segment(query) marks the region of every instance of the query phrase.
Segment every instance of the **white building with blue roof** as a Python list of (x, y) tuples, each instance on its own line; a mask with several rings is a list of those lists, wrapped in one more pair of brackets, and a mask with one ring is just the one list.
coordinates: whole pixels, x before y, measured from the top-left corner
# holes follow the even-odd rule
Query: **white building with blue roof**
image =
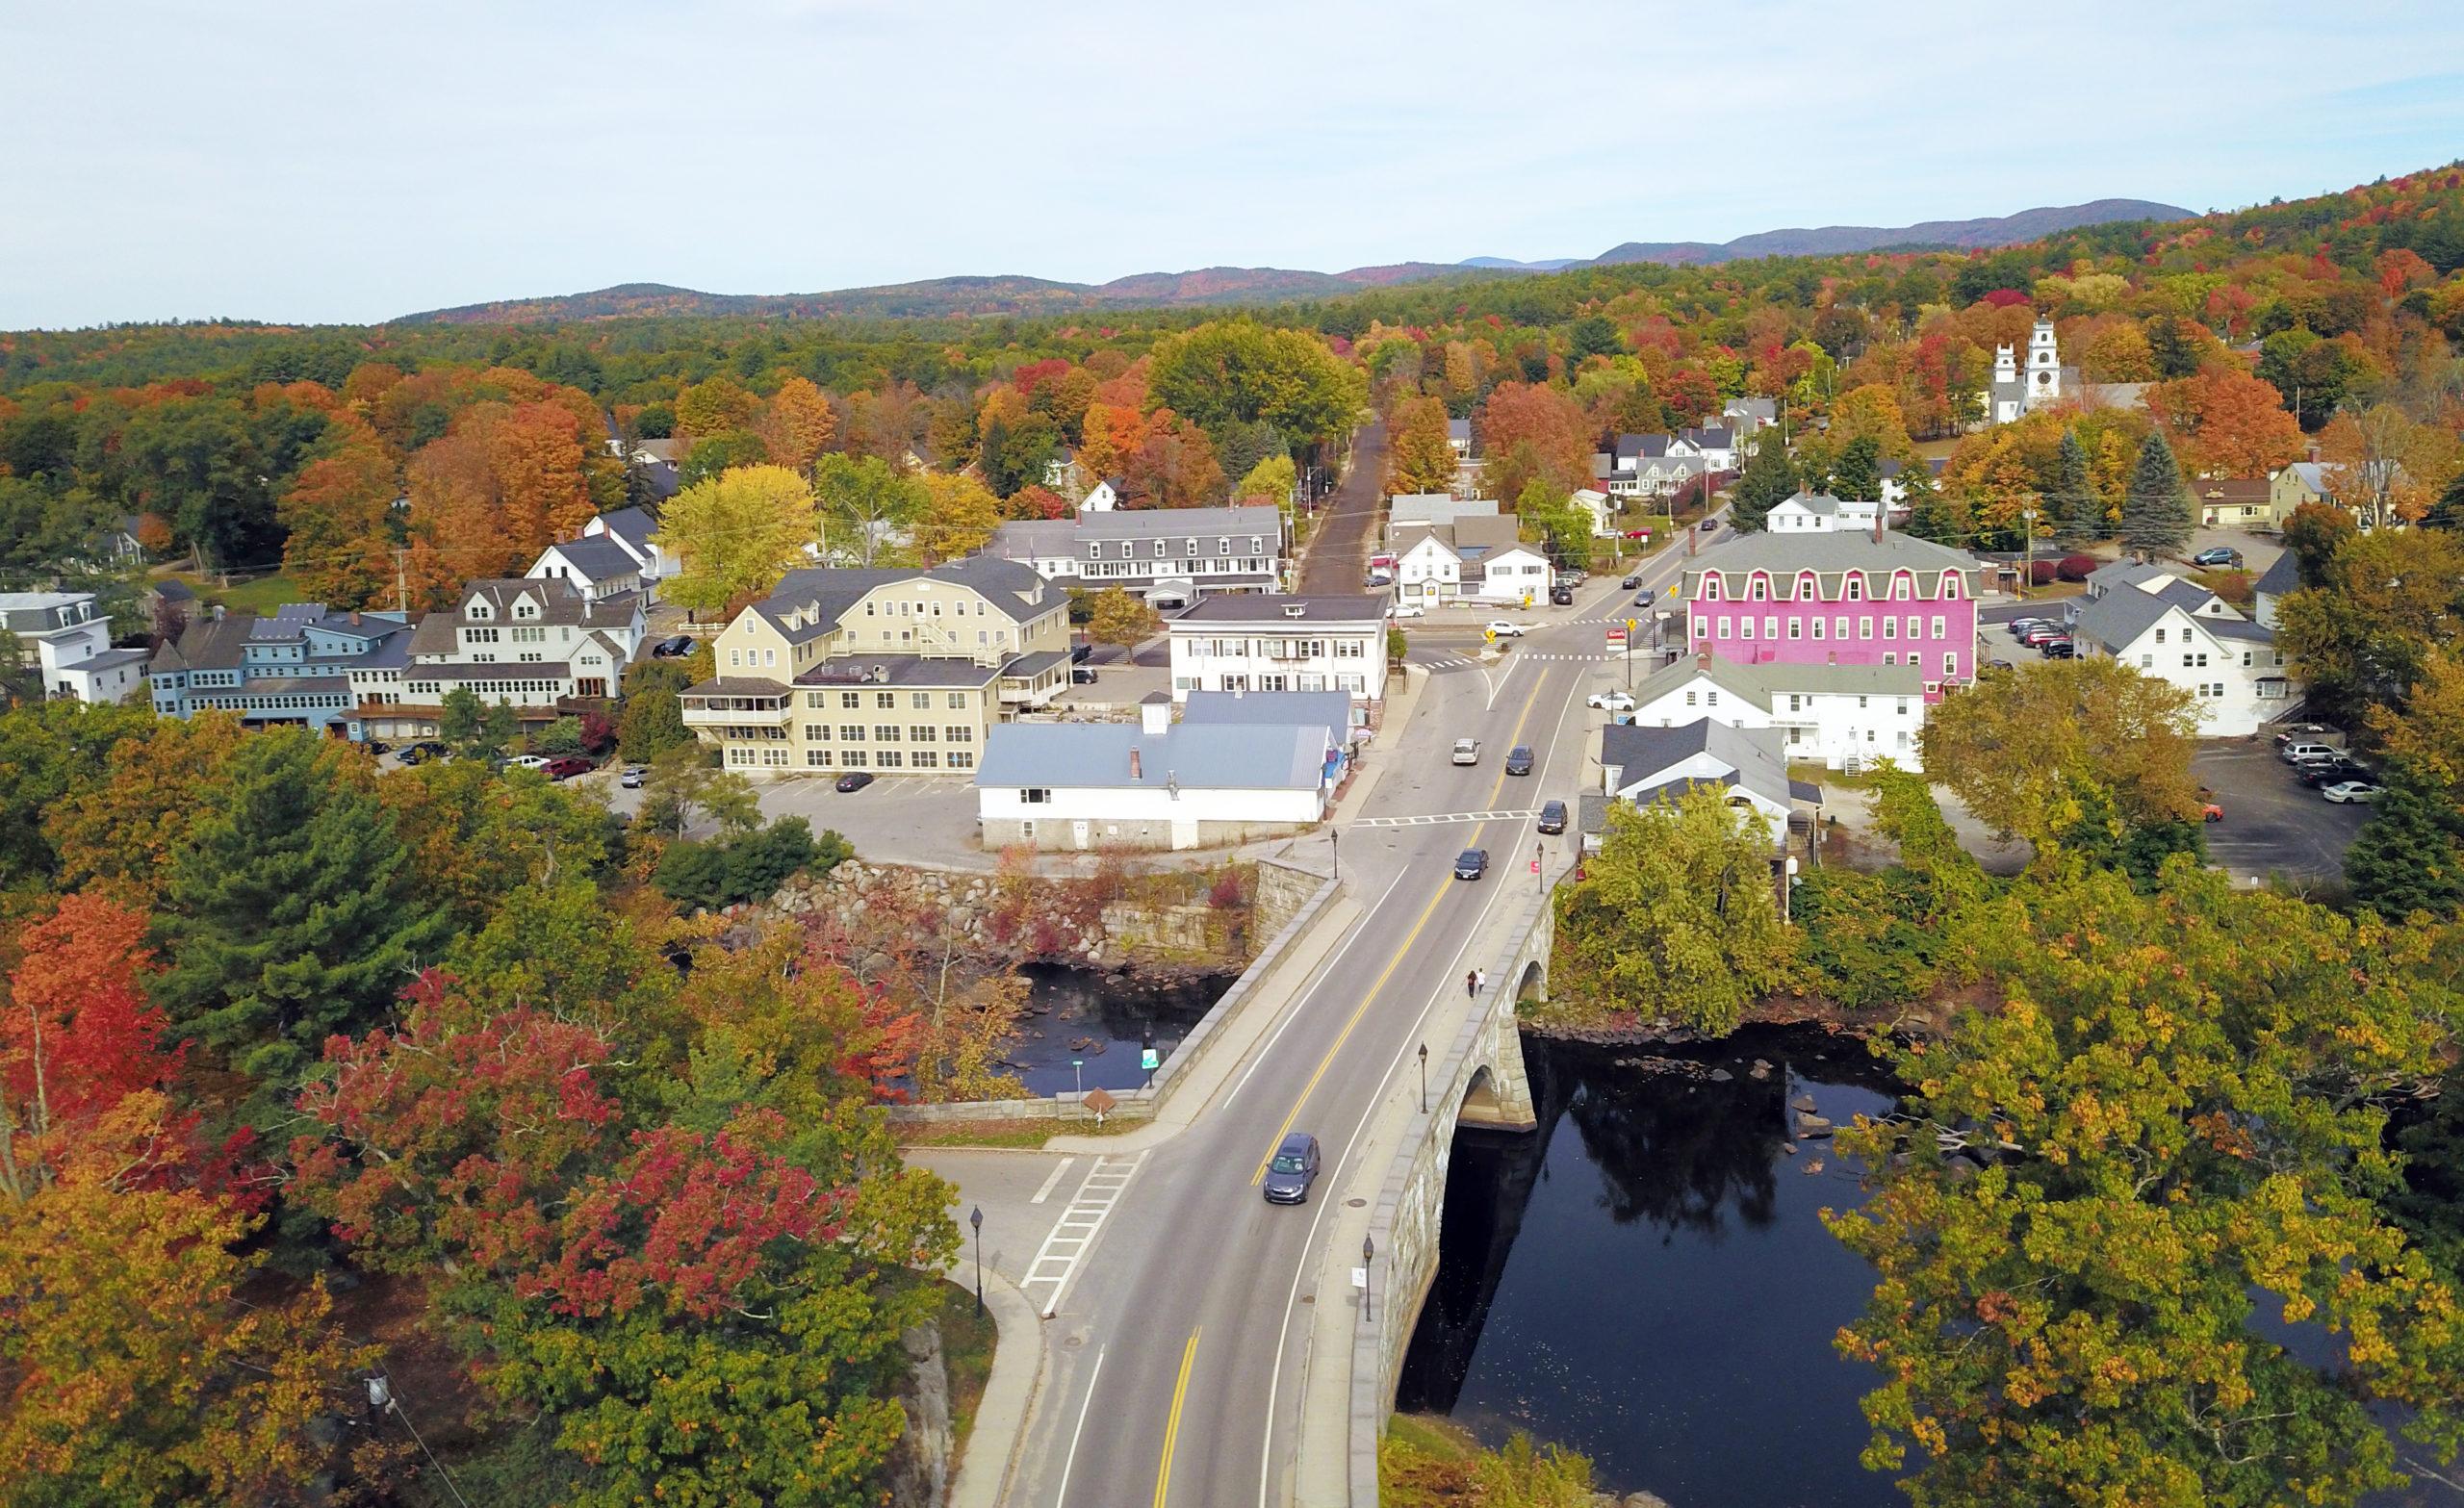
[[(1142, 702), (1138, 724), (1002, 724), (989, 729), (975, 779), (982, 838), (988, 849), (1018, 844), (1046, 849), (1183, 849), (1242, 842), (1297, 832), (1322, 820), (1347, 757), (1322, 706), (1292, 706), (1290, 722), (1174, 721), (1171, 697), (1158, 691)], [(1275, 694), (1248, 694), (1242, 702), (1271, 705)]]

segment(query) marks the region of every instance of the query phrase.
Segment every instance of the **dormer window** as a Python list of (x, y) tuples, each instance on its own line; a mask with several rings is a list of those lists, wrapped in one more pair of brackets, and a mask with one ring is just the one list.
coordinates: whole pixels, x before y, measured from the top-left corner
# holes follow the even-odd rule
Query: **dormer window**
[(1860, 575), (1852, 574), (1846, 578), (1846, 598), (1850, 601), (1861, 601), (1863, 580)]
[(1218, 539), (1218, 552), (1219, 556), (1229, 556), (1232, 551), (1232, 542), (1227, 536)]
[(1817, 595), (1816, 579), (1814, 574), (1809, 571), (1799, 573), (1794, 592), (1794, 600), (1802, 601), (1813, 600)]
[(1702, 580), (1701, 595), (1705, 601), (1719, 601), (1722, 596), (1722, 579), (1717, 573), (1707, 573)]
[(1088, 547), (1088, 559), (1092, 560), (1100, 560), (1102, 548), (1100, 542), (1091, 542)]
[(1899, 573), (1894, 575), (1892, 581), (1892, 600), (1908, 600), (1912, 594), (1912, 582), (1907, 574)]
[(1751, 600), (1757, 601), (1768, 601), (1769, 594), (1767, 581), (1758, 576), (1753, 580), (1750, 590)]

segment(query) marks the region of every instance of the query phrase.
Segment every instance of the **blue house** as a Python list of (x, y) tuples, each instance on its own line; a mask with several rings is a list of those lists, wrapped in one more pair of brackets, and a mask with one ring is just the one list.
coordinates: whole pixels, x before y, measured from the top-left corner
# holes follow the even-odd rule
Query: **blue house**
[(227, 613), (218, 608), (156, 650), (150, 668), (153, 705), (159, 715), (188, 717), (204, 708), (235, 711), (249, 728), (300, 726), (336, 737), (364, 738), (361, 705), (398, 702), (409, 658), (411, 626), (401, 614), (332, 611), (321, 604), (284, 604), (270, 619), (249, 611)]

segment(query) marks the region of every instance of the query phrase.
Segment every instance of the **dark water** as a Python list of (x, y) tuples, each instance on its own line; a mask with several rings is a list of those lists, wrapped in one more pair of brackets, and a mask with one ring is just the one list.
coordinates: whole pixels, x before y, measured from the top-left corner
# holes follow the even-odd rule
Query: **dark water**
[[(1132, 1088), (1145, 1082), (1140, 1060), (1142, 1035), (1150, 1026), (1164, 1061), (1234, 982), (1238, 975), (1208, 976), (1175, 984), (1150, 984), (1118, 974), (1059, 965), (1030, 964), (1020, 971), (1030, 984), (1029, 1013), (1021, 1020), (1021, 1033), (1003, 1060), (1035, 1095), (1050, 1095), (1079, 1087)], [(1073, 1056), (1083, 1061), (1083, 1069), (1072, 1070)]]
[[(1856, 1177), (1828, 1140), (1803, 1140), (1787, 1155), (1791, 1098), (1808, 1094), (1834, 1124), (1891, 1106), (1891, 1083), (1857, 1042), (1814, 1033), (1748, 1032), (1711, 1051), (1667, 1051), (1732, 1073), (1723, 1084), (1615, 1064), (1646, 1052), (1576, 1048), (1526, 1038), (1541, 1126), (1524, 1137), (1465, 1132), (1451, 1163), (1439, 1272), (1402, 1367), (1398, 1407), (1448, 1414), (1491, 1444), (1519, 1428), (1590, 1455), (1604, 1490), (1655, 1492), (1682, 1508), (1887, 1508), (1904, 1502), (1888, 1476), (1865, 1471), (1857, 1459), (1869, 1435), (1857, 1404), (1875, 1373), (1835, 1356), (1833, 1334), (1861, 1313), (1873, 1273), (1821, 1228), (1816, 1211), (1861, 1203)], [(1772, 1064), (1765, 1082), (1747, 1076), (1756, 1057)]]

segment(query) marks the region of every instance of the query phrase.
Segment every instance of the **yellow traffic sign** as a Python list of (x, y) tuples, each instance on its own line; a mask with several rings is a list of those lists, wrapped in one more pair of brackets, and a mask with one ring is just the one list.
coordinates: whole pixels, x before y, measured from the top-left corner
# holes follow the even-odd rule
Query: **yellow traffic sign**
[(1638, 626), (1638, 620), (1630, 617), (1625, 620), (1625, 626), (1630, 631), (1634, 629)]
[(1495, 643), (1498, 637), (1494, 629), (1483, 628), (1484, 641), (1491, 644)]

